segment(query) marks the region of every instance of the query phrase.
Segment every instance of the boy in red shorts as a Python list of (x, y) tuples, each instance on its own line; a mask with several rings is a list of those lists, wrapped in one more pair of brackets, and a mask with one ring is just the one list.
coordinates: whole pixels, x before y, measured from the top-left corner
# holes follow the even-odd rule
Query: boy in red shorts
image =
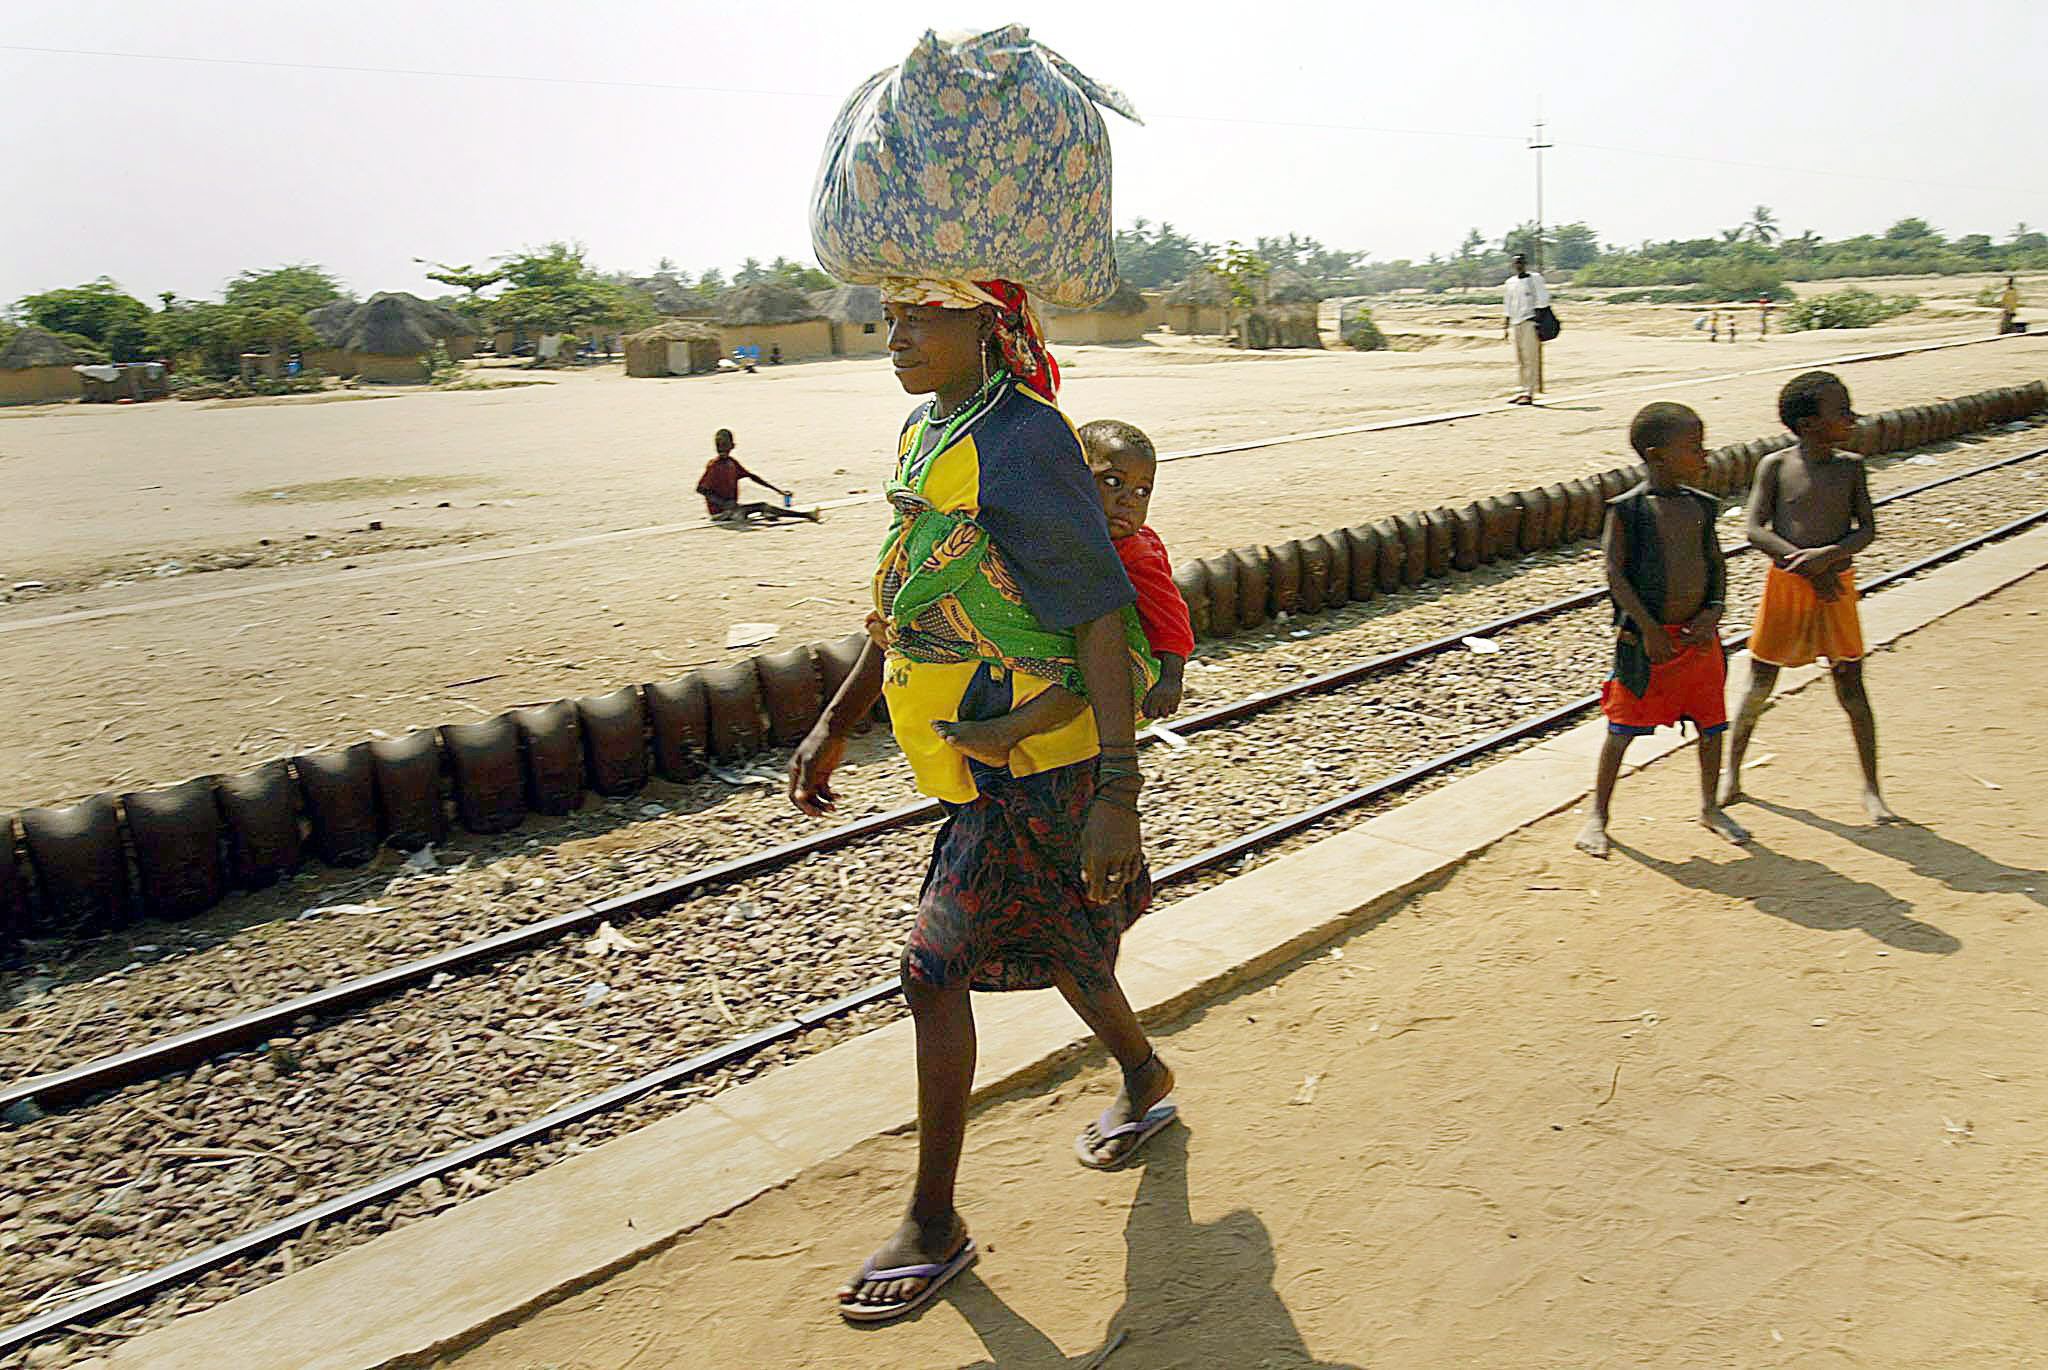
[(1698, 730), (1702, 825), (1732, 843), (1747, 843), (1750, 834), (1721, 811), (1715, 792), (1728, 718), (1725, 701), (1726, 667), (1717, 627), (1725, 607), (1725, 564), (1714, 530), (1718, 501), (1686, 483), (1701, 478), (1705, 463), (1703, 422), (1691, 408), (1661, 401), (1641, 409), (1630, 427), (1631, 443), (1648, 467), (1647, 481), (1609, 502), (1602, 539), (1617, 631), (1613, 673), (1602, 688), (1601, 705), (1609, 729), (1599, 761), (1592, 813), (1574, 845), (1594, 857), (1607, 858), (1609, 806), (1626, 750), (1635, 737), (1689, 721)]
[[(1183, 702), (1185, 662), (1195, 646), (1189, 611), (1173, 580), (1169, 557), (1159, 536), (1146, 524), (1157, 468), (1156, 450), (1147, 435), (1133, 425), (1117, 420), (1097, 420), (1079, 427), (1078, 434), (1101, 500), (1113, 545), (1137, 594), (1136, 606), (1145, 638), (1160, 666), (1160, 677), (1143, 698), (1142, 715), (1153, 720), (1172, 716)], [(983, 764), (1002, 767), (1022, 739), (1052, 731), (1079, 716), (1088, 703), (1075, 693), (1057, 687), (1046, 690), (1009, 714), (989, 720), (934, 723), (934, 728), (953, 746)]]

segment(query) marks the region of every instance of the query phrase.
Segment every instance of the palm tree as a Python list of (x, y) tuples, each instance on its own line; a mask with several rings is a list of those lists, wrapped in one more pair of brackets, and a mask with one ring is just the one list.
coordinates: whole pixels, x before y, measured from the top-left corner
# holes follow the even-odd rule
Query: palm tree
[(1753, 209), (1747, 228), (1752, 240), (1768, 246), (1782, 237), (1773, 212), (1768, 206), (1759, 205)]
[(1746, 231), (1746, 226), (1738, 226), (1721, 230), (1721, 236), (1724, 244), (1733, 245), (1742, 241)]

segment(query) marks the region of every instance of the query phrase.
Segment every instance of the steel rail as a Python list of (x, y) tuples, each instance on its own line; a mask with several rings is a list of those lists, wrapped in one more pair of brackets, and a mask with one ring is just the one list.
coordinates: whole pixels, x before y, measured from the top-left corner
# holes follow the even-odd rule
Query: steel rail
[[(612, 919), (619, 920), (655, 914), (707, 889), (771, 871), (870, 837), (938, 817), (938, 803), (924, 799), (592, 904), (129, 1049), (0, 1087), (0, 1110), (29, 1100), (46, 1112), (64, 1109), (95, 1093), (151, 1079), (286, 1032), (301, 1014), (328, 1018), (441, 975), (468, 970)], [(1459, 647), (1470, 637), (1488, 637), (1601, 602), (1608, 592), (1599, 586), (1196, 713), (1170, 725), (1174, 735), (1189, 735), (1242, 720), (1289, 701), (1334, 690)], [(1872, 502), (1880, 507), (2048, 454), (2043, 446), (1899, 490)], [(1743, 544), (1723, 550), (1733, 556), (1752, 550)], [(1157, 740), (1149, 729), (1140, 742)]]

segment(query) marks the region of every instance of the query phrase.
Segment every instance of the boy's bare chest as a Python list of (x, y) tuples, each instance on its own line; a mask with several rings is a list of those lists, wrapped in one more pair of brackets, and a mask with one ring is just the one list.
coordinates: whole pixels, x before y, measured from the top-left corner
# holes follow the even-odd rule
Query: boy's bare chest
[(1779, 495), (1781, 504), (1802, 510), (1846, 512), (1856, 473), (1849, 462), (1838, 459), (1823, 463), (1803, 462), (1791, 463), (1781, 472)]

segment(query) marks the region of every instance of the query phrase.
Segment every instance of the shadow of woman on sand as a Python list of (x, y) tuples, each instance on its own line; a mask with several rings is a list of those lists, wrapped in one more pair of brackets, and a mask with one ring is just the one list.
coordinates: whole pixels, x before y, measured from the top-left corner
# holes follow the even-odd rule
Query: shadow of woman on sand
[(1177, 1123), (1148, 1144), (1141, 1180), (1126, 1225), (1125, 1303), (1112, 1318), (1103, 1344), (1071, 1358), (970, 1273), (960, 1281), (952, 1301), (986, 1346), (990, 1359), (973, 1363), (962, 1370), (1037, 1370), (1041, 1367), (1104, 1367), (1108, 1370), (1155, 1370), (1160, 1367), (1207, 1366), (1271, 1367), (1275, 1370), (1361, 1370), (1353, 1365), (1321, 1361), (1311, 1354), (1273, 1282), (1276, 1268), (1271, 1234), (1256, 1214), (1242, 1208), (1203, 1225), (1193, 1222), (1189, 1204), (1187, 1128)]

